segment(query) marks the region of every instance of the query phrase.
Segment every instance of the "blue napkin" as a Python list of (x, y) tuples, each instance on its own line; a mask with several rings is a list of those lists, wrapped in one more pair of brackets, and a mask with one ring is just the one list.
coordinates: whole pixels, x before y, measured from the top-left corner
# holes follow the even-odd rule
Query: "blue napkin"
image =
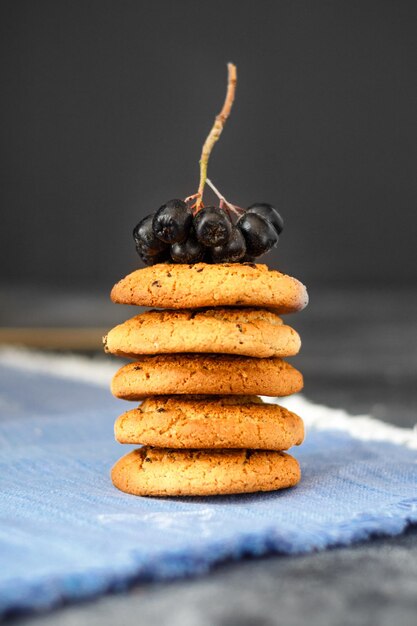
[[(132, 448), (113, 442), (113, 421), (129, 404), (113, 399), (107, 389), (100, 385), (8, 365), (2, 361), (0, 372), (0, 614), (49, 608), (63, 601), (75, 601), (125, 587), (137, 580), (161, 580), (206, 572), (212, 565), (221, 561), (271, 553), (299, 554), (365, 539), (373, 535), (396, 535), (409, 523), (417, 523), (417, 450), (385, 441), (361, 440), (346, 431), (311, 427), (304, 445), (292, 451), (301, 463), (303, 477), (299, 487), (281, 492), (227, 497), (166, 499), (133, 497), (116, 490), (110, 482), (109, 471), (113, 463)], [(305, 403), (305, 417), (308, 424), (309, 404)], [(317, 415), (322, 411), (313, 405), (311, 409)]]

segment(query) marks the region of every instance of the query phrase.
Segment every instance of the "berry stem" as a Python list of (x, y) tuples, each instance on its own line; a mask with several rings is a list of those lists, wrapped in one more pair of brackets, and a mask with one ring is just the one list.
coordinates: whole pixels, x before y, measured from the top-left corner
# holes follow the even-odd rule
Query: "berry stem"
[(216, 194), (220, 201), (220, 207), (223, 208), (222, 205), (226, 205), (229, 210), (231, 211), (236, 215), (240, 215), (240, 213), (235, 206), (227, 201), (226, 199), (215, 186), (211, 181), (210, 179), (206, 178), (206, 182), (207, 184), (213, 191)]
[(187, 204), (193, 200), (195, 200), (199, 195), (199, 193), (195, 193), (197, 194), (192, 194), (192, 195), (185, 198), (184, 202)]
[(199, 195), (196, 204), (196, 213), (200, 209), (202, 201), (204, 189), (207, 178), (207, 171), (209, 158), (214, 145), (219, 139), (225, 124), (230, 114), (235, 96), (237, 77), (237, 71), (236, 66), (232, 63), (228, 63), (228, 81), (226, 97), (221, 112), (216, 116), (215, 121), (207, 137), (203, 146), (200, 161), (200, 179), (198, 191)]

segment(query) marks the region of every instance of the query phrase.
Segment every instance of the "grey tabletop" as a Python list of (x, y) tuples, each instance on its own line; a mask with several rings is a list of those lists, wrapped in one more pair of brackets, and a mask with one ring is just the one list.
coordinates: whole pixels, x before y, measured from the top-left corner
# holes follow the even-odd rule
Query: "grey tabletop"
[[(155, 585), (138, 585), (126, 593), (108, 596), (84, 604), (62, 607), (48, 614), (13, 618), (16, 624), (35, 626), (60, 626), (153, 624), (191, 626), (271, 625), (276, 624), (322, 626), (332, 625), (409, 626), (417, 622), (417, 529), (411, 527), (404, 535), (394, 538), (379, 538), (348, 548), (335, 549), (302, 557), (279, 556), (224, 564), (202, 578)], [(336, 407), (342, 407), (355, 414), (368, 413), (379, 419), (404, 427), (412, 427), (417, 421), (417, 294), (413, 289), (405, 287), (383, 289), (364, 287), (329, 288), (312, 289), (310, 309), (290, 320), (303, 338), (303, 350), (296, 362), (305, 375), (305, 393), (311, 400)], [(75, 294), (59, 312), (46, 294), (36, 309), (37, 323), (47, 325), (53, 319), (66, 323), (76, 323), (81, 304), (83, 322), (90, 317), (96, 321), (99, 309), (100, 324), (111, 325), (127, 315), (95, 298)], [(8, 306), (3, 310), (1, 323), (7, 323), (7, 317), (16, 319), (13, 309), (27, 296), (22, 292), (9, 293)]]

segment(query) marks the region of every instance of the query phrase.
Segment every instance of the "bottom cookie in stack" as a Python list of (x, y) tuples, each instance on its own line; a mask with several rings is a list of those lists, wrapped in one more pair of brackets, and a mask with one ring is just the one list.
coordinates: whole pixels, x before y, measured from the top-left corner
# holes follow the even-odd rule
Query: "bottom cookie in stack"
[(115, 425), (115, 436), (120, 443), (141, 444), (145, 445), (121, 458), (113, 467), (112, 478), (114, 485), (123, 491), (137, 495), (160, 496), (203, 496), (275, 490), (296, 485), (300, 479), (300, 469), (297, 461), (283, 451), (302, 442), (304, 435), (303, 422), (297, 415), (278, 405), (265, 403), (256, 396), (186, 396), (156, 396), (147, 398), (139, 408), (128, 411), (118, 418)]

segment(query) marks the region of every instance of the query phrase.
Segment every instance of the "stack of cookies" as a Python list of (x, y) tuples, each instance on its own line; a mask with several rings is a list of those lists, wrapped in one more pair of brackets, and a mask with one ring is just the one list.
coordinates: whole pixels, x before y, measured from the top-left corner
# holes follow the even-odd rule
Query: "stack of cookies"
[(112, 329), (104, 339), (105, 351), (134, 360), (117, 371), (112, 382), (112, 392), (118, 398), (142, 402), (140, 406), (121, 415), (115, 423), (115, 437), (120, 443), (141, 444), (139, 448), (121, 458), (112, 469), (112, 479), (115, 486), (127, 493), (152, 496), (213, 495), (274, 490), (296, 485), (300, 478), (299, 465), (293, 457), (283, 451), (302, 442), (304, 433), (301, 418), (279, 405), (262, 401), (259, 396), (287, 396), (302, 389), (302, 374), (282, 358), (295, 355), (302, 345), (296, 331), (282, 321), (280, 315), (301, 310), (309, 300), (305, 287), (296, 279), (258, 264), (160, 264), (135, 271), (114, 286), (111, 295), (113, 302), (157, 308), (140, 314)]

